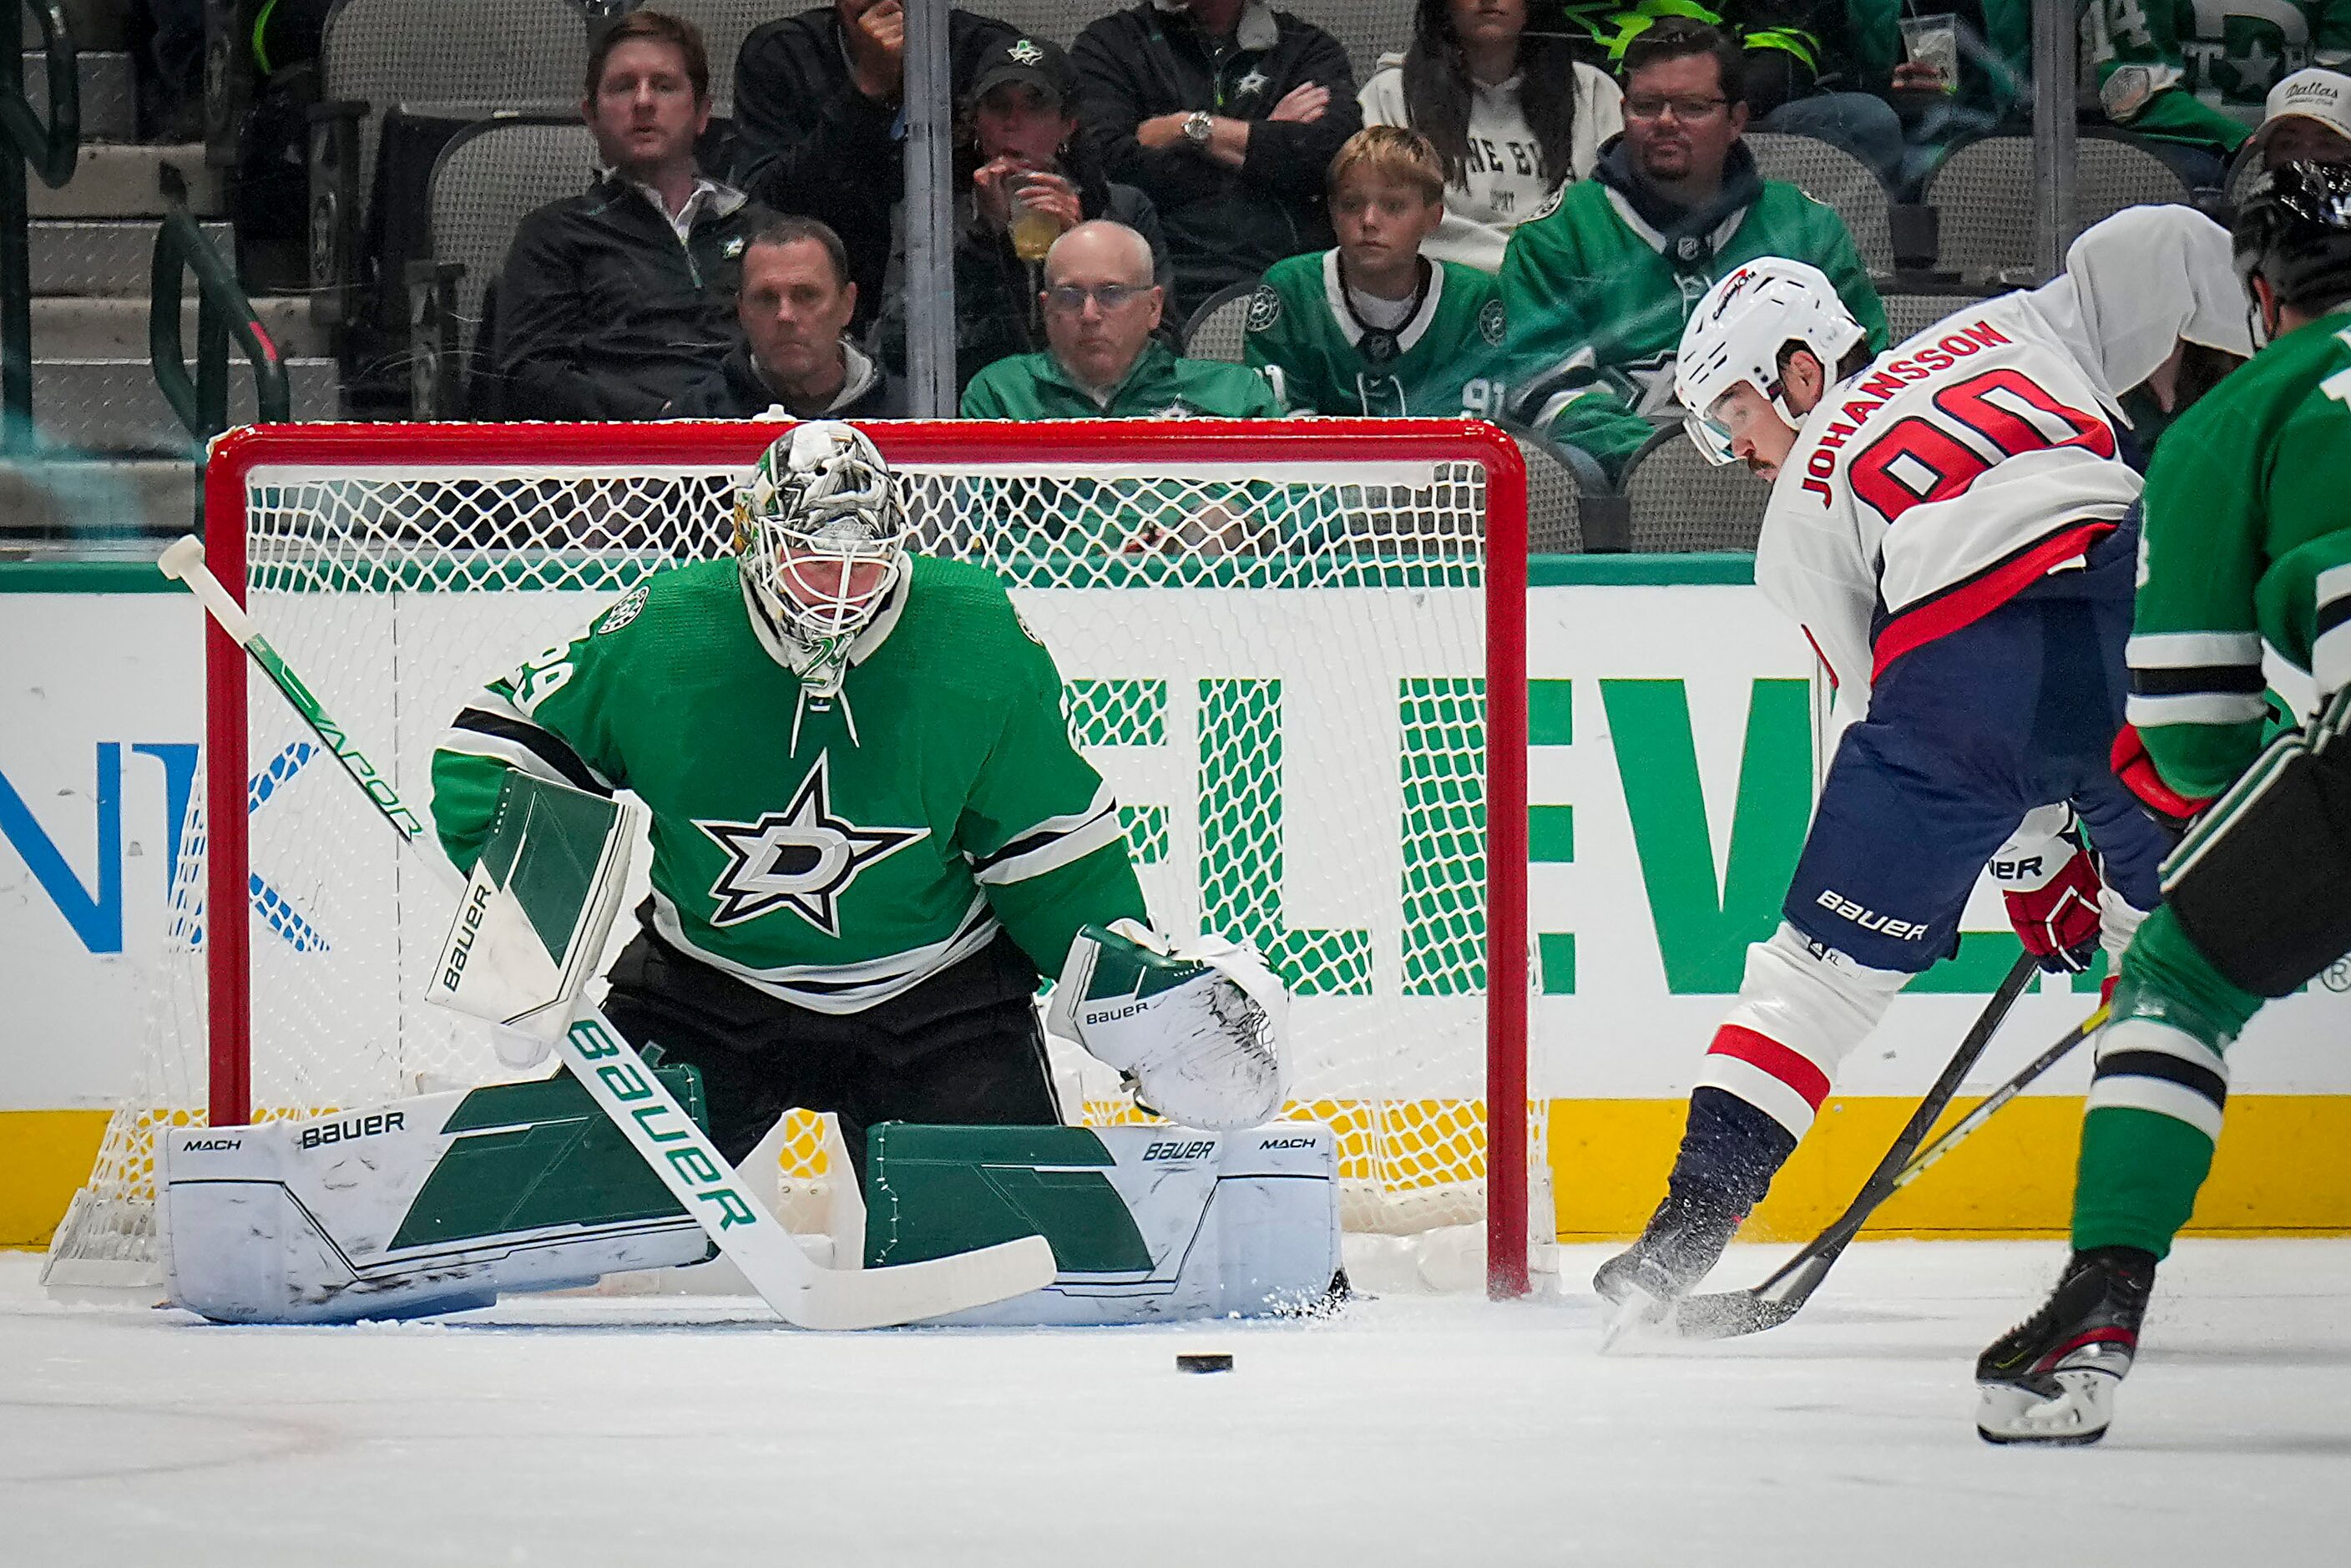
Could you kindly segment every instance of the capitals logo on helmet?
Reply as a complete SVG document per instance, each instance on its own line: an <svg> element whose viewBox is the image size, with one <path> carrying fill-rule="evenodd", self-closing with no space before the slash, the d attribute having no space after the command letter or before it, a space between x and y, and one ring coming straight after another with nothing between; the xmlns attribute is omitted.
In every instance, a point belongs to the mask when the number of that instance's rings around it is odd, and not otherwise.
<svg viewBox="0 0 2351 1568"><path fill-rule="evenodd" d="M1785 258L1766 256L1741 266L1719 279L1700 300L1687 323L1676 361L1675 394L1685 410L1685 429L1710 463L1727 464L1734 458L1729 434L1712 414L1725 395L1742 383L1752 384L1792 428L1804 422L1787 403L1778 359L1783 346L1793 340L1810 350L1832 380L1844 355L1866 339L1865 331L1848 311L1826 275L1813 266Z"/></svg>
<svg viewBox="0 0 2351 1568"><path fill-rule="evenodd" d="M810 421L798 425L772 444L737 486L733 541L747 600L755 614L778 639L795 670L821 693L838 689L851 642L884 605L904 571L906 523L890 468L869 437L845 422Z"/></svg>

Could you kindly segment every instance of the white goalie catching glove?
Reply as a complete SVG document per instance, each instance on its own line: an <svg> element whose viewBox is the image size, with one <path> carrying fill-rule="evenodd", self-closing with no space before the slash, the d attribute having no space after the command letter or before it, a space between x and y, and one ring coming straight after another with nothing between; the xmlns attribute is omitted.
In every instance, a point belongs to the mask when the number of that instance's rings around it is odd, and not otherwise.
<svg viewBox="0 0 2351 1568"><path fill-rule="evenodd" d="M1285 1101L1288 992L1252 948L1207 936L1180 946L1127 918L1108 927L1081 927L1052 993L1046 1025L1056 1035L1077 1040L1096 1059L1122 1072L1132 1083L1139 1104L1182 1125L1221 1131L1257 1126L1273 1118Z"/></svg>

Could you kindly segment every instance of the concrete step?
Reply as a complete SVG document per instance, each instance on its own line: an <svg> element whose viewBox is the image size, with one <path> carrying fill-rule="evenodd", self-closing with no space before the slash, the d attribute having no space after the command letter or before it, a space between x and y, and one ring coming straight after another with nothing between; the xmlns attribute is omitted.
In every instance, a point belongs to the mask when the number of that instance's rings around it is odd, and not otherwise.
<svg viewBox="0 0 2351 1568"><path fill-rule="evenodd" d="M148 352L150 303L143 291L138 298L55 297L36 298L32 303L34 353L40 360L138 358ZM254 301L256 312L285 357L317 356L330 352L325 331L314 325L308 297L266 297ZM197 329L197 304L191 287L183 306L182 340L187 351L193 353Z"/></svg>
<svg viewBox="0 0 2351 1568"><path fill-rule="evenodd" d="M193 445L155 382L151 363L144 357L39 361L34 366L34 424L49 444L100 454L179 454ZM293 418L306 422L334 418L340 407L337 370L333 361L306 357L287 361ZM229 423L249 423L256 418L253 377L240 356L231 356Z"/></svg>
<svg viewBox="0 0 2351 1568"><path fill-rule="evenodd" d="M85 141L132 141L137 136L137 105L133 56L124 52L92 52L78 49L78 101L80 138ZM37 117L46 121L47 111L47 77L45 54L27 50L23 60L23 78L27 98Z"/></svg>
<svg viewBox="0 0 2351 1568"><path fill-rule="evenodd" d="M31 287L36 295L118 296L147 299L151 286L152 254L158 225L152 220L102 221L50 219L33 221L29 226ZM234 244L229 224L211 221L203 225L205 235L225 257L234 256Z"/></svg>
<svg viewBox="0 0 2351 1568"><path fill-rule="evenodd" d="M28 552L35 547L134 548L137 538L185 532L193 526L196 493L194 463L187 457L107 458L78 454L48 462L0 462L0 555Z"/></svg>
<svg viewBox="0 0 2351 1568"><path fill-rule="evenodd" d="M207 166L203 144L146 145L118 142L90 142L81 146L77 172L68 185L55 190L36 180L29 181L28 205L33 218L108 218L161 215L166 209L159 175L160 167L168 162L187 182L189 210L200 216L218 215L225 210L223 171Z"/></svg>
<svg viewBox="0 0 2351 1568"><path fill-rule="evenodd" d="M78 51L119 51L128 47L131 7L120 0L63 0L60 7L66 17L68 33ZM40 48L43 35L29 10L21 11L23 47L28 50Z"/></svg>

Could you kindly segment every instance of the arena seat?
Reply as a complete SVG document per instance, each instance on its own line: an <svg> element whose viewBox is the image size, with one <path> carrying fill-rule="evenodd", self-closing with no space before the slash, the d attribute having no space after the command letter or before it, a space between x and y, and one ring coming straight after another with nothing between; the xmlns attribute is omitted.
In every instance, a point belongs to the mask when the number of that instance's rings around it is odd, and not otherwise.
<svg viewBox="0 0 2351 1568"><path fill-rule="evenodd" d="M2028 136L1994 136L1960 146L1937 171L1927 186L1926 200L1940 211L1940 266L1972 278L2037 276L2038 263L2032 250L2032 206L2022 196L2032 189L2032 141ZM2075 224L2077 231L2129 205L2188 203L2192 193L2176 172L2132 138L2085 130L2077 141Z"/></svg>
<svg viewBox="0 0 2351 1568"><path fill-rule="evenodd" d="M1886 274L1895 267L1885 188L1866 165L1842 148L1806 135L1754 131L1743 135L1763 178L1789 183L1837 211L1845 225L1865 266L1874 274Z"/></svg>
<svg viewBox="0 0 2351 1568"><path fill-rule="evenodd" d="M1677 423L1663 427L1639 450L1627 469L1624 488L1631 505L1628 547L1635 552L1752 551L1771 488L1741 464L1709 465Z"/></svg>
<svg viewBox="0 0 2351 1568"><path fill-rule="evenodd" d="M595 145L588 130L578 119L506 119L467 128L444 147L431 176L428 199L429 261L414 270L411 288L427 291L421 307L413 303L410 320L416 323L416 413L419 417L453 416L478 403L467 394L486 346L483 335L486 295L497 277L520 219L540 205L584 192L593 181Z"/></svg>
<svg viewBox="0 0 2351 1568"><path fill-rule="evenodd" d="M1185 357L1242 363L1249 304L1259 283L1252 277L1235 282L1216 292L1196 308L1183 328L1181 350Z"/></svg>

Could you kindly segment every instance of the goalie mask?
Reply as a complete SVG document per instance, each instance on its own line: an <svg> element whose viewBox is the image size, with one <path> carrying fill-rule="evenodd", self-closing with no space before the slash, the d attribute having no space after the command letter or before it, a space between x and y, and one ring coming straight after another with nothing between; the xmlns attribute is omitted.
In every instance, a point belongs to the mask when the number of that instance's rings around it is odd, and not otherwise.
<svg viewBox="0 0 2351 1568"><path fill-rule="evenodd" d="M778 638L794 669L820 695L839 688L852 641L887 601L905 570L905 521L888 465L867 435L843 422L816 421L800 423L773 443L737 487L733 543L751 609Z"/></svg>
<svg viewBox="0 0 2351 1568"><path fill-rule="evenodd" d="M1844 356L1866 338L1864 329L1853 319L1824 273L1804 263L1768 256L1741 266L1714 284L1687 319L1676 361L1675 394L1685 409L1685 430L1711 464L1723 465L1734 460L1730 434L1715 413L1723 398L1741 383L1752 383L1791 428L1801 428L1804 418L1788 406L1779 360L1781 349L1792 340L1813 352L1831 382Z"/></svg>

